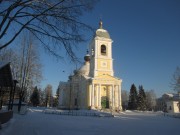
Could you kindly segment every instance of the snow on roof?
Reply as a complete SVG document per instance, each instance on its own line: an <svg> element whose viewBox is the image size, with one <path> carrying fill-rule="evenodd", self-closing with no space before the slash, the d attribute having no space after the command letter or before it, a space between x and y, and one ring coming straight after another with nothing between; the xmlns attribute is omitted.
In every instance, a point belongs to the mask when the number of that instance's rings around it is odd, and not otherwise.
<svg viewBox="0 0 180 135"><path fill-rule="evenodd" d="M173 94L171 93L166 93L162 96L166 96L173 97Z"/></svg>

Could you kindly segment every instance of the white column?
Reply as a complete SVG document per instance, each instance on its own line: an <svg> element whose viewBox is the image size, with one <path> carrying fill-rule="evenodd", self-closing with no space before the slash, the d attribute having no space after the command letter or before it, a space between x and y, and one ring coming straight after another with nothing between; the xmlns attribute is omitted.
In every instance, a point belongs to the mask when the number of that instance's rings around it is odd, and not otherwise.
<svg viewBox="0 0 180 135"><path fill-rule="evenodd" d="M99 98L98 103L98 108L101 109L101 84L97 85L99 86L98 89L98 100Z"/></svg>
<svg viewBox="0 0 180 135"><path fill-rule="evenodd" d="M112 108L114 108L114 100L115 102L114 97L114 83L112 86Z"/></svg>
<svg viewBox="0 0 180 135"><path fill-rule="evenodd" d="M92 84L92 88L91 101L91 107L94 108L94 84Z"/></svg>
<svg viewBox="0 0 180 135"><path fill-rule="evenodd" d="M113 107L112 106L112 86L110 85L108 86L109 98L109 108Z"/></svg>
<svg viewBox="0 0 180 135"><path fill-rule="evenodd" d="M94 100L94 107L96 107L97 100L96 99L96 93L97 95L96 90L96 85L94 83L94 98L93 96Z"/></svg>
<svg viewBox="0 0 180 135"><path fill-rule="evenodd" d="M122 109L122 102L121 98L122 100L121 95L121 88L119 84L119 90L120 100L119 104L120 102L120 109Z"/></svg>
<svg viewBox="0 0 180 135"><path fill-rule="evenodd" d="M99 85L97 85L96 88L96 107L98 107L99 103Z"/></svg>
<svg viewBox="0 0 180 135"><path fill-rule="evenodd" d="M114 105L117 109L118 107L118 92L117 85L115 85L114 90L115 95L114 96Z"/></svg>
<svg viewBox="0 0 180 135"><path fill-rule="evenodd" d="M122 109L121 102L121 92L120 85L118 85L118 107L120 111Z"/></svg>
<svg viewBox="0 0 180 135"><path fill-rule="evenodd" d="M98 85L95 85L94 96L95 94L94 98L95 102L94 100L94 106L97 107L98 107Z"/></svg>
<svg viewBox="0 0 180 135"><path fill-rule="evenodd" d="M96 107L97 99L97 94L96 91L97 93L96 86L96 85L94 85L94 107Z"/></svg>
<svg viewBox="0 0 180 135"><path fill-rule="evenodd" d="M90 84L89 89L89 106L91 106L91 90L92 88Z"/></svg>
<svg viewBox="0 0 180 135"><path fill-rule="evenodd" d="M120 98L119 89L119 85L117 86L118 98L118 108L120 105Z"/></svg>
<svg viewBox="0 0 180 135"><path fill-rule="evenodd" d="M116 85L114 85L114 109L116 106Z"/></svg>

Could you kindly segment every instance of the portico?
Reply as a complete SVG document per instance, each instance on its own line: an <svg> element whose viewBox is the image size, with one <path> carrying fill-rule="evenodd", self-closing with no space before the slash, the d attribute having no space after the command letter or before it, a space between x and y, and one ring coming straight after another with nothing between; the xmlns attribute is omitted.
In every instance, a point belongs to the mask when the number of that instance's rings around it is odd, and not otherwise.
<svg viewBox="0 0 180 135"><path fill-rule="evenodd" d="M88 106L92 108L90 109L100 109L107 108L115 110L121 110L121 89L120 82L122 81L108 75L102 75L102 76L95 79L92 79L92 83L89 88L88 101ZM105 78L107 79L104 79ZM107 103L104 103L105 102Z"/></svg>

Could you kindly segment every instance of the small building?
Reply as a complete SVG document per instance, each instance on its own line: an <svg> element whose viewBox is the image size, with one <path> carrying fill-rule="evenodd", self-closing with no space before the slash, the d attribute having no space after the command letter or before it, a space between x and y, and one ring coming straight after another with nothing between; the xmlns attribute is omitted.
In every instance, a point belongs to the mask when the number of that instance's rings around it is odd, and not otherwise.
<svg viewBox="0 0 180 135"><path fill-rule="evenodd" d="M178 104L180 100L180 93L174 94L176 93L166 93L162 95L163 96L158 99L157 100L157 105L156 110L162 111L170 113L178 113L180 112L179 109L179 104Z"/></svg>
<svg viewBox="0 0 180 135"><path fill-rule="evenodd" d="M1 129L1 124L8 122L13 116L13 112L9 110L12 110L14 98L14 95L17 81L15 80L14 79L12 73L10 62L0 62L0 127ZM2 105L4 105L4 104L9 98L8 106L8 111L6 111L2 110ZM5 97L6 97L4 101L3 98ZM5 95L7 94L8 96Z"/></svg>
<svg viewBox="0 0 180 135"><path fill-rule="evenodd" d="M166 102L167 106L167 112L170 113L179 113L180 112L179 109L178 105L179 106L178 104L180 103L177 101L170 101Z"/></svg>
<svg viewBox="0 0 180 135"><path fill-rule="evenodd" d="M3 104L9 99L8 107L8 110L11 110L13 106L14 96L15 95L16 83L18 83L14 76L13 77L13 73L11 67L10 62L0 62L0 109L1 109ZM4 98L5 96L5 100L3 100ZM9 95L9 98L8 97Z"/></svg>

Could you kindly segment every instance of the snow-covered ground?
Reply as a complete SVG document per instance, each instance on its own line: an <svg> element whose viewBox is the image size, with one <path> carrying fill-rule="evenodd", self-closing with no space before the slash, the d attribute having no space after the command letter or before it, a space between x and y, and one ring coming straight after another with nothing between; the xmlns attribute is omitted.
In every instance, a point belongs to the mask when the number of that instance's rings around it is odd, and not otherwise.
<svg viewBox="0 0 180 135"><path fill-rule="evenodd" d="M123 112L119 114L115 114L115 117L102 117L72 116L64 115L50 114L44 113L43 109L33 108L28 111L27 115L19 115L15 114L13 119L6 125L3 125L3 127L0 131L0 135L180 135L180 118L175 118L164 116L160 113L140 112L133 112L129 111Z"/></svg>

